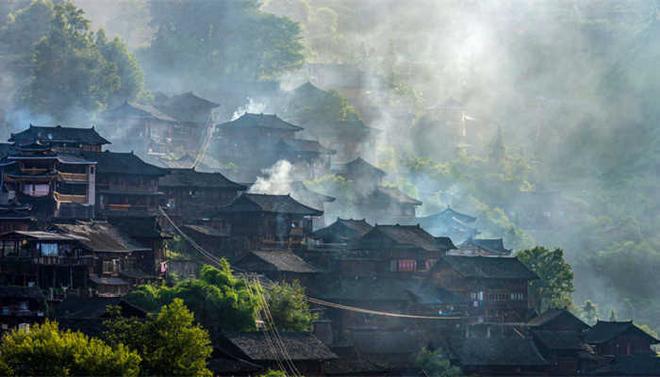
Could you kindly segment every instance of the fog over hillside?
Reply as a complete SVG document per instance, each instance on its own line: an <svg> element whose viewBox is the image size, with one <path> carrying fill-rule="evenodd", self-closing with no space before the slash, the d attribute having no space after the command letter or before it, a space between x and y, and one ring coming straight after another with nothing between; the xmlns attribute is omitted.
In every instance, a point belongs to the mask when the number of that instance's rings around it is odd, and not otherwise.
<svg viewBox="0 0 660 377"><path fill-rule="evenodd" d="M660 268L660 207L660 103L660 72L660 2L647 0L542 0L534 1L512 0L247 0L207 1L73 0L85 13L93 30L104 29L109 40L119 37L141 73L139 85L127 94L118 89L87 104L77 101L68 115L70 119L97 119L100 113L128 100L153 101L161 91L169 95L191 91L221 105L214 113L216 123L230 121L244 112L291 114L293 90L308 81L319 88L340 95L346 108L379 134L373 142L361 144L352 150L388 173L385 182L424 202L419 214L428 215L448 206L478 216L483 237L503 237L508 247L519 250L539 245L563 248L575 272L574 307L578 312L586 299L598 304L603 319L614 309L619 319L631 318L660 330L660 296L657 273ZM3 126L2 137L29 124L64 120L36 110L43 101L31 100L25 85L34 74L32 52L16 63L14 50L0 60ZM8 1L1 18L30 2ZM306 183L322 192L328 181L317 177ZM211 143L207 155L220 160L217 149ZM139 145L117 145L117 149L138 150ZM262 178L260 188L271 187ZM229 163L212 168L226 169Z"/></svg>

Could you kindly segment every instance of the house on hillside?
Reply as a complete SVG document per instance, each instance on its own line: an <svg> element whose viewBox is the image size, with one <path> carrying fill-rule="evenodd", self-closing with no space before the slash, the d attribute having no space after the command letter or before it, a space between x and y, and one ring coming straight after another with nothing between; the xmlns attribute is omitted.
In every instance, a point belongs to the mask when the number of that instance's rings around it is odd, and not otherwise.
<svg viewBox="0 0 660 377"><path fill-rule="evenodd" d="M97 134L94 128L84 129L65 127L39 127L31 126L26 130L12 135L10 139L14 144L0 163L2 173L3 191L13 200L30 205L35 209L32 213L38 219L63 218L93 218L96 200L95 194L96 162L85 158L80 153L86 151L100 151L101 147L109 142Z"/></svg>
<svg viewBox="0 0 660 377"><path fill-rule="evenodd" d="M468 239L476 237L478 232L474 225L477 219L476 217L459 212L449 207L444 210L434 214L422 217L417 217L416 221L425 229L430 233L436 236L447 236L457 243L461 243Z"/></svg>
<svg viewBox="0 0 660 377"><path fill-rule="evenodd" d="M585 333L590 327L566 309L551 309L542 314L531 319L527 324L528 330L540 352L552 366L551 375L574 375L583 374L594 367L597 363L597 357L592 347L587 344L584 340Z"/></svg>
<svg viewBox="0 0 660 377"><path fill-rule="evenodd" d="M341 199L338 203L339 208L334 209L341 213L348 213L357 217L364 217L371 223L398 223L408 225L415 224L416 214L416 208L423 203L402 192L397 188L383 186L383 180L387 173L361 158L358 158L345 164L337 166L334 170L335 174L347 180L350 186L350 193L338 192L336 196Z"/></svg>
<svg viewBox="0 0 660 377"><path fill-rule="evenodd" d="M545 375L553 368L550 364L541 354L531 339L519 335L510 337L470 338L459 339L452 342L449 348L451 361L461 368L462 372L468 375L492 376L497 375L511 376L516 375Z"/></svg>
<svg viewBox="0 0 660 377"><path fill-rule="evenodd" d="M299 332L278 332L278 342L281 346L277 349L273 348L272 340L266 332L251 332L220 335L213 340L214 350L210 366L217 365L218 369L213 372L225 374L230 373L237 376L246 376L255 375L255 371L250 369L258 368L279 370L278 366L284 358L289 359L299 374L307 376L324 376L324 367L326 362L336 359L337 355L312 334ZM239 363L243 365L237 370L226 370L229 368L236 367Z"/></svg>
<svg viewBox="0 0 660 377"><path fill-rule="evenodd" d="M460 295L468 304L468 314L477 322L526 322L530 309L528 289L531 281L539 278L515 257L504 257L456 256L448 255L439 259L430 272L430 279L438 286Z"/></svg>
<svg viewBox="0 0 660 377"><path fill-rule="evenodd" d="M159 189L159 179L168 174L168 170L146 163L133 153L121 153L105 151L103 152L90 152L82 154L86 159L96 164L96 187L95 191L97 216L105 218L120 216L147 216L155 214L161 202L163 194Z"/></svg>
<svg viewBox="0 0 660 377"><path fill-rule="evenodd" d="M314 277L320 272L317 268L313 266L289 250L266 250L264 251L251 251L234 264L236 267L242 270L258 273L264 275L269 279L273 281L286 281L290 282L297 280L305 286L313 282Z"/></svg>
<svg viewBox="0 0 660 377"><path fill-rule="evenodd" d="M599 320L596 324L586 332L585 342L595 347L597 353L602 356L612 356L617 357L622 356L645 355L649 356L655 354L651 346L660 343L660 341L637 326L631 321L603 321Z"/></svg>
<svg viewBox="0 0 660 377"><path fill-rule="evenodd" d="M338 217L336 221L327 227L320 229L311 234L311 238L315 239L321 244L348 244L355 241L363 236L373 228L372 224L367 223L366 219L357 220L353 219L343 219Z"/></svg>
<svg viewBox="0 0 660 377"><path fill-rule="evenodd" d="M312 226L313 218L323 215L322 211L304 205L294 199L289 195L276 195L243 193L230 204L218 210L213 218L220 221L230 227L231 242L237 242L236 247L242 250L257 250L261 248L281 248L298 247L307 236L313 232Z"/></svg>
<svg viewBox="0 0 660 377"><path fill-rule="evenodd" d="M110 297L124 295L134 285L141 284L160 279L154 267L156 252L107 222L77 222L53 224L50 231L14 231L0 235L0 244L2 248L0 259L0 280L3 284L23 286L36 286L49 293L51 299L66 294L85 296L101 296Z"/></svg>
<svg viewBox="0 0 660 377"><path fill-rule="evenodd" d="M441 257L445 255L450 250L455 248L451 240L445 237L434 237L418 226L392 225L377 225L350 245L350 252L345 254L336 261L336 269L339 274L346 275L355 275L392 274L404 276L429 271Z"/></svg>
<svg viewBox="0 0 660 377"><path fill-rule="evenodd" d="M40 323L44 321L48 310L46 302L46 298L38 287L32 287L14 286L7 285L5 286L0 286L0 335L17 327L23 327L35 323Z"/></svg>
<svg viewBox="0 0 660 377"><path fill-rule="evenodd" d="M159 178L159 188L164 194L165 206L169 215L175 218L181 218L185 223L198 219L208 218L221 208L231 203L241 193L247 190L247 186L231 181L220 173L198 172L195 168L185 169L169 169L169 174Z"/></svg>
<svg viewBox="0 0 660 377"><path fill-rule="evenodd" d="M34 126L30 124L29 128L17 133L12 133L8 141L12 143L16 146L30 145L35 143L46 144L52 147L52 152L67 154L76 154L82 152L100 152L103 146L111 143L98 134L94 127L88 128L53 126Z"/></svg>
<svg viewBox="0 0 660 377"><path fill-rule="evenodd" d="M511 256L511 250L504 247L503 239L483 239L469 238L459 246L457 250L454 251L450 254L454 255L477 256Z"/></svg>

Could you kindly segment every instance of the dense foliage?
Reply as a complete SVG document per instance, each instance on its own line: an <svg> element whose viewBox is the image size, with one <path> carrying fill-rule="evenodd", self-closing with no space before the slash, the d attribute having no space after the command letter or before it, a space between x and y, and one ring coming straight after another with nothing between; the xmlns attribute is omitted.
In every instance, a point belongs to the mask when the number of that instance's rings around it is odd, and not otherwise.
<svg viewBox="0 0 660 377"><path fill-rule="evenodd" d="M193 2L185 1L150 1L151 24L155 31L151 44L142 54L154 85L163 86L178 80L178 84L192 85L197 90L206 90L221 80L250 81L274 77L283 72L300 66L303 61L303 47L300 41L299 26L288 19L263 12L259 8L259 0L202 0Z"/></svg>
<svg viewBox="0 0 660 377"><path fill-rule="evenodd" d="M151 316L145 321L117 316L105 322L107 328L106 337L111 344L125 344L132 349L137 351L142 358L143 375L154 376L212 376L206 365L212 351L211 341L207 331L195 323L193 314L180 299L175 299L169 304L163 306L157 314Z"/></svg>
<svg viewBox="0 0 660 377"><path fill-rule="evenodd" d="M195 315L196 319L212 332L222 329L226 331L247 330L253 329L255 325L254 320L258 303L254 293L246 282L233 276L228 262L224 259L218 268L206 265L202 267L199 279L186 279L178 281L172 286L142 285L127 296L128 300L148 310L155 310L177 298L181 299Z"/></svg>
<svg viewBox="0 0 660 377"><path fill-rule="evenodd" d="M110 346L99 339L91 338L79 332L74 332L67 330L60 330L56 322L46 322L42 324L37 324L28 329L15 329L4 335L0 344L0 368L2 374L22 376L28 375L35 376L137 376L140 371L140 356L120 343Z"/></svg>
<svg viewBox="0 0 660 377"><path fill-rule="evenodd" d="M432 377L459 377L463 376L461 369L452 365L444 352L438 349L433 351L423 348L416 357L415 364L422 372L422 375Z"/></svg>
<svg viewBox="0 0 660 377"><path fill-rule="evenodd" d="M553 308L568 308L571 304L571 295L574 290L573 281L573 272L571 266L565 261L563 250L559 249L550 250L543 247L534 247L536 248L519 251L517 258L531 270L537 274L540 279L530 282L530 294L535 303L536 310L540 313Z"/></svg>
<svg viewBox="0 0 660 377"><path fill-rule="evenodd" d="M311 331L312 323L318 316L311 312L307 301L305 297L305 291L298 281L294 281L293 283L279 282L270 287L266 293L268 306L275 324L278 328L293 331Z"/></svg>
<svg viewBox="0 0 660 377"><path fill-rule="evenodd" d="M30 82L22 91L21 100L33 113L50 116L57 121L88 121L90 113L137 96L142 89L142 79L140 69L119 39L108 41L103 32L94 33L90 30L89 21L84 16L83 11L70 2L64 2L54 6L54 14L47 34L34 47L34 55ZM29 50L31 44L24 47Z"/></svg>

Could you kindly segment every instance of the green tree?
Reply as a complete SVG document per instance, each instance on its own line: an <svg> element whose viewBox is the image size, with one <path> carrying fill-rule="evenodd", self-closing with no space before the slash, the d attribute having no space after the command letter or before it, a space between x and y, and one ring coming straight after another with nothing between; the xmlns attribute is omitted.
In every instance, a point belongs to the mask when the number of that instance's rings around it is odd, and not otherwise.
<svg viewBox="0 0 660 377"><path fill-rule="evenodd" d="M7 22L0 34L6 46L7 53L19 55L23 63L29 63L28 59L31 57L34 46L48 33L54 14L54 4L49 0L34 0L28 6L14 10L8 16Z"/></svg>
<svg viewBox="0 0 660 377"><path fill-rule="evenodd" d="M617 317L616 312L614 309L611 309L609 317L609 321L617 321Z"/></svg>
<svg viewBox="0 0 660 377"><path fill-rule="evenodd" d="M260 2L256 0L202 0L193 2L185 1L150 1L151 25L156 30L150 47L143 51L144 60L153 81L167 81L168 75L175 74L172 78L202 90L209 87L209 77L237 80L257 80L274 77L283 72L299 67L302 63L304 58L299 25L287 18L260 11Z"/></svg>
<svg viewBox="0 0 660 377"><path fill-rule="evenodd" d="M232 273L229 263L224 259L218 268L206 265L202 267L199 279L186 279L178 281L171 287L165 286L144 285L137 288L127 296L128 300L149 310L154 310L176 298L182 299L185 303L195 314L197 320L213 333L222 330L226 331L239 330L250 330L255 328L255 316L257 309L257 301L252 289L245 280L236 278Z"/></svg>
<svg viewBox="0 0 660 377"><path fill-rule="evenodd" d="M542 247L534 247L536 248L520 251L517 255L518 259L539 276L539 279L532 282L530 286L531 293L536 301L536 308L540 313L550 308L561 308L568 307L571 303L571 295L574 290L573 281L573 271L571 267L564 259L564 251L558 248L552 250Z"/></svg>
<svg viewBox="0 0 660 377"><path fill-rule="evenodd" d="M140 356L120 343L112 347L98 339L89 337L79 332L74 332L67 330L60 330L56 322L46 322L42 324L37 324L28 329L15 329L4 335L0 344L0 352L3 372L9 372L16 375L50 376L138 376L140 369Z"/></svg>
<svg viewBox="0 0 660 377"><path fill-rule="evenodd" d="M88 120L88 113L102 109L111 103L132 98L139 93L141 86L141 75L137 66L118 39L108 43L102 31L96 35L89 29L89 22L84 16L84 12L68 1L55 5L54 14L48 34L35 46L31 81L22 91L22 100L33 113L51 116L57 121Z"/></svg>
<svg viewBox="0 0 660 377"><path fill-rule="evenodd" d="M423 348L416 357L415 364L418 368L422 370L423 375L431 377L460 377L463 375L461 369L452 365L442 350L431 351L426 348Z"/></svg>
<svg viewBox="0 0 660 377"><path fill-rule="evenodd" d="M137 350L143 359L143 367L145 375L166 376L212 376L206 365L212 351L211 343L208 332L200 326L194 323L194 316L180 299L175 299L168 305L164 305L157 314L143 321L133 318L124 318L116 316L106 322L106 338L112 344L126 344L131 348Z"/></svg>
<svg viewBox="0 0 660 377"><path fill-rule="evenodd" d="M287 377L286 372L279 370L269 370L262 374L258 377Z"/></svg>
<svg viewBox="0 0 660 377"><path fill-rule="evenodd" d="M309 306L306 300L304 286L303 288L297 280L292 283L281 282L275 284L269 288L266 294L269 308L272 315L275 326L279 329L295 331L307 331L311 330L312 322L318 317L309 310Z"/></svg>

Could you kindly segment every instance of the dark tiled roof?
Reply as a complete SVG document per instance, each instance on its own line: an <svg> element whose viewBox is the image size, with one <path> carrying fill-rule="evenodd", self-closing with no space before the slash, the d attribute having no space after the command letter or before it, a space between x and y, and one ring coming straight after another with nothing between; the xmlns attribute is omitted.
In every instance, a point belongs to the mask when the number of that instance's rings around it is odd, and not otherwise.
<svg viewBox="0 0 660 377"><path fill-rule="evenodd" d="M337 198L327 195L325 195L309 189L303 182L299 181L295 181L290 184L292 192L292 196L296 199L304 203L316 203L333 202Z"/></svg>
<svg viewBox="0 0 660 377"><path fill-rule="evenodd" d="M237 267L248 271L261 272L277 271L280 272L305 273L312 273L319 272L314 267L292 252L286 251L273 250L271 251L252 251L236 263Z"/></svg>
<svg viewBox="0 0 660 377"><path fill-rule="evenodd" d="M92 251L99 252L124 252L126 253L134 251L147 250L146 248L138 244L112 225L106 222L89 222L80 221L70 224L53 224L54 228L69 235L74 235L82 238L81 243Z"/></svg>
<svg viewBox="0 0 660 377"><path fill-rule="evenodd" d="M462 223L471 223L475 222L478 218L456 211L449 207L444 210L435 214L419 218L422 220L431 222L440 221L446 221L454 219L459 221Z"/></svg>
<svg viewBox="0 0 660 377"><path fill-rule="evenodd" d="M249 128L247 127L276 129L294 131L301 131L303 128L292 124L283 120L274 114L260 114L246 113L235 120L218 125L217 127L224 128L236 127L241 128Z"/></svg>
<svg viewBox="0 0 660 377"><path fill-rule="evenodd" d="M181 226L185 229L193 231L192 232L201 234L205 236L216 237L228 237L229 235L228 233L206 225L192 224L188 224Z"/></svg>
<svg viewBox="0 0 660 377"><path fill-rule="evenodd" d="M509 250L504 247L503 239L499 238L500 239L469 239L464 242L464 245L469 245L478 247L495 254L509 254L511 250Z"/></svg>
<svg viewBox="0 0 660 377"><path fill-rule="evenodd" d="M0 286L0 298L7 298L30 299L42 301L46 299L41 289L37 287L10 286Z"/></svg>
<svg viewBox="0 0 660 377"><path fill-rule="evenodd" d="M605 343L627 332L632 332L639 336L646 338L653 344L658 344L660 341L638 327L631 321L599 321L591 329L586 332L585 341L590 344L600 344Z"/></svg>
<svg viewBox="0 0 660 377"><path fill-rule="evenodd" d="M357 247L363 247L368 248L371 241L382 237L386 237L400 246L417 247L429 251L437 251L444 250L446 245L442 244L433 236L417 225L400 225L377 225L360 239L359 238Z"/></svg>
<svg viewBox="0 0 660 377"><path fill-rule="evenodd" d="M231 213L254 212L261 212L287 214L306 216L320 216L324 212L304 205L287 195L252 194L244 193L229 205L219 210L221 214Z"/></svg>
<svg viewBox="0 0 660 377"><path fill-rule="evenodd" d="M0 204L0 220L35 220L31 214L32 206L28 204L19 204L13 200L12 202L5 204Z"/></svg>
<svg viewBox="0 0 660 377"><path fill-rule="evenodd" d="M532 332L534 339L544 347L551 350L585 350L587 347L585 343L581 340L580 332L576 331L566 331L544 330L533 330Z"/></svg>
<svg viewBox="0 0 660 377"><path fill-rule="evenodd" d="M381 196L387 197L390 200L394 201L400 204L408 204L418 206L423 204L422 202L413 198L402 192L398 188L383 187L379 187L371 194L376 197ZM378 200L378 198L375 199Z"/></svg>
<svg viewBox="0 0 660 377"><path fill-rule="evenodd" d="M184 168L180 169L170 169L169 174L159 179L159 185L163 187L188 187L211 188L240 190L244 190L248 188L243 185L233 182L220 173L200 172L197 171L193 168L187 169Z"/></svg>
<svg viewBox="0 0 660 377"><path fill-rule="evenodd" d="M315 361L323 361L338 358L329 348L313 335L306 333L280 332L279 335L291 360L296 361L310 360ZM226 336L227 340L236 347L247 357L253 361L272 361L279 357L273 354L272 347L267 337L261 332L252 332L229 335Z"/></svg>
<svg viewBox="0 0 660 377"><path fill-rule="evenodd" d="M324 228L317 230L312 234L312 238L317 239L321 239L327 242L344 242L356 240L371 230L373 226L367 223L365 219L359 220L337 218L336 222Z"/></svg>
<svg viewBox="0 0 660 377"><path fill-rule="evenodd" d="M352 177L360 177L366 173L372 175L376 175L382 177L386 176L386 172L378 168L366 161L360 157L359 157L354 160L342 165L336 170L338 174L342 175L346 175Z"/></svg>
<svg viewBox="0 0 660 377"><path fill-rule="evenodd" d="M131 304L120 298L86 297L88 298L70 296L55 307L55 316L58 320L62 318L83 319L99 319L105 317L107 306L111 305L115 306L119 306L122 310L123 315L131 315L139 317L146 317L146 311Z"/></svg>
<svg viewBox="0 0 660 377"><path fill-rule="evenodd" d="M314 140L294 139L283 139L279 142L287 149L294 152L310 153L323 154L335 154L334 150L323 147L319 142Z"/></svg>
<svg viewBox="0 0 660 377"><path fill-rule="evenodd" d="M548 363L539 352L534 343L530 339L519 337L496 337L494 338L469 338L463 339L450 347L455 357L462 366L480 367L481 366L520 366L524 367L537 366L546 366Z"/></svg>
<svg viewBox="0 0 660 377"><path fill-rule="evenodd" d="M152 105L146 104L142 104L131 102L127 102L115 108L104 113L104 117L109 118L139 117L142 118L152 118L167 122L177 122L177 120L164 113Z"/></svg>
<svg viewBox="0 0 660 377"><path fill-rule="evenodd" d="M424 305L437 305L458 303L463 301L461 298L443 289L433 287L423 280L392 277L370 277L354 278L337 278L322 287L319 296L324 299L343 301L373 302L380 301L386 301L390 302L403 301L415 302Z"/></svg>
<svg viewBox="0 0 660 377"><path fill-rule="evenodd" d="M83 154L86 159L97 162L97 174L112 174L135 175L160 176L164 176L168 174L168 170L147 163L142 160L136 155L132 153L122 153L106 151L104 152L84 152Z"/></svg>
<svg viewBox="0 0 660 377"><path fill-rule="evenodd" d="M65 127L60 126L50 127L34 126L30 125L28 129L12 135L8 141L20 144L31 143L36 140L52 142L69 142L85 144L98 145L110 144L110 142L98 134L94 128L87 128Z"/></svg>
<svg viewBox="0 0 660 377"><path fill-rule="evenodd" d="M589 374L601 376L660 376L660 357L652 355L636 355L634 356L618 356L609 364L597 369Z"/></svg>
<svg viewBox="0 0 660 377"><path fill-rule="evenodd" d="M159 106L175 109L182 108L190 108L192 107L212 109L221 106L218 104L203 98L196 95L192 92L186 92L181 94L172 96L165 99Z"/></svg>
<svg viewBox="0 0 660 377"><path fill-rule="evenodd" d="M441 259L442 262L447 264L458 273L467 278L494 279L524 279L531 280L539 277L516 258L512 257L454 256L446 256Z"/></svg>
<svg viewBox="0 0 660 377"><path fill-rule="evenodd" d="M3 233L0 238L22 238L43 241L86 241L85 238L70 234L63 234L54 232L38 231L10 231L12 232Z"/></svg>
<svg viewBox="0 0 660 377"><path fill-rule="evenodd" d="M536 327L546 327L551 328L553 323L563 319L565 319L575 324L575 328L583 330L589 328L589 326L566 309L551 309L531 319L528 323L529 326Z"/></svg>

